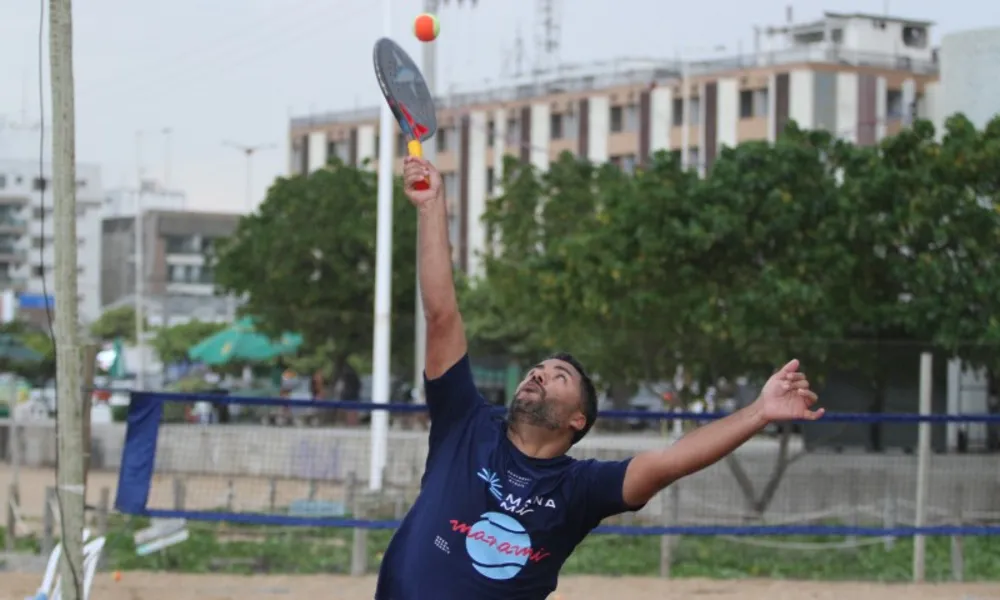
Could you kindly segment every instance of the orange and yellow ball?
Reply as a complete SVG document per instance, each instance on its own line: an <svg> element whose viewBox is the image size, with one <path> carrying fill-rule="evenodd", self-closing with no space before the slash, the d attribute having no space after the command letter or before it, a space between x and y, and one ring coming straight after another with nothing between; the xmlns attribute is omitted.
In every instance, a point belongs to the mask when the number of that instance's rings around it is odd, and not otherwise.
<svg viewBox="0 0 1000 600"><path fill-rule="evenodd" d="M440 23L435 15L424 13L417 16L414 22L414 32L418 40L425 42L430 42L436 39L439 34L440 28Z"/></svg>

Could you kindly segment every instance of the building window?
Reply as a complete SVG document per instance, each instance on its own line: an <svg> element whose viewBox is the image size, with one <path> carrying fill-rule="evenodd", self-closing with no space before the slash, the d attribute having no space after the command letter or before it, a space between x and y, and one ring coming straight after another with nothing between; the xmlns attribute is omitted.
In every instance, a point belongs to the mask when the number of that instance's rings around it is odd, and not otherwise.
<svg viewBox="0 0 1000 600"><path fill-rule="evenodd" d="M624 172L630 174L634 173L637 163L637 159L635 154L630 154L626 155L611 156L610 162L619 168Z"/></svg>
<svg viewBox="0 0 1000 600"><path fill-rule="evenodd" d="M454 150L454 141L455 127L447 127L439 129L435 136L437 152L450 152Z"/></svg>
<svg viewBox="0 0 1000 600"><path fill-rule="evenodd" d="M487 168L486 175L486 192L488 196L493 195L495 188L496 184L495 177L495 170L491 167Z"/></svg>
<svg viewBox="0 0 1000 600"><path fill-rule="evenodd" d="M486 131L486 143L488 147L493 147L495 140L495 121L491 120L487 122Z"/></svg>
<svg viewBox="0 0 1000 600"><path fill-rule="evenodd" d="M396 136L396 143L395 154L398 159L407 155L407 141L403 134L401 133Z"/></svg>
<svg viewBox="0 0 1000 600"><path fill-rule="evenodd" d="M687 120L688 125L700 125L701 119L701 113L700 98L690 98L689 103L689 117Z"/></svg>
<svg viewBox="0 0 1000 600"><path fill-rule="evenodd" d="M684 102L683 98L673 98L672 123L673 126L678 127L683 124L684 110Z"/></svg>
<svg viewBox="0 0 1000 600"><path fill-rule="evenodd" d="M442 179L446 198L455 198L458 192L458 182L457 175L453 170L452 172L444 173Z"/></svg>
<svg viewBox="0 0 1000 600"><path fill-rule="evenodd" d="M0 189L2 189L6 187L6 176L4 175L0 175Z"/></svg>
<svg viewBox="0 0 1000 600"><path fill-rule="evenodd" d="M761 89L745 90L740 91L739 105L740 119L762 118L766 118L769 110L769 94L766 88Z"/></svg>
<svg viewBox="0 0 1000 600"><path fill-rule="evenodd" d="M559 114L552 114L550 117L550 138L553 140L563 139L564 135L563 128L563 115Z"/></svg>
<svg viewBox="0 0 1000 600"><path fill-rule="evenodd" d="M610 110L610 119L609 128L611 133L618 133L624 131L624 111L622 106L612 106Z"/></svg>
<svg viewBox="0 0 1000 600"><path fill-rule="evenodd" d="M888 90L886 94L886 112L887 118L896 120L902 118L904 114L903 99L903 95L901 90Z"/></svg>
<svg viewBox="0 0 1000 600"><path fill-rule="evenodd" d="M689 147L688 152L688 167L696 169L700 168L701 164L700 149L697 147Z"/></svg>
<svg viewBox="0 0 1000 600"><path fill-rule="evenodd" d="M739 103L739 115L741 119L748 119L753 117L753 90L743 90L740 92Z"/></svg>
<svg viewBox="0 0 1000 600"><path fill-rule="evenodd" d="M34 191L44 191L48 186L48 182L46 179L37 177L33 179L32 186Z"/></svg>
<svg viewBox="0 0 1000 600"><path fill-rule="evenodd" d="M507 121L506 136L507 144L513 146L518 146L521 142L520 122L516 119L508 119Z"/></svg>

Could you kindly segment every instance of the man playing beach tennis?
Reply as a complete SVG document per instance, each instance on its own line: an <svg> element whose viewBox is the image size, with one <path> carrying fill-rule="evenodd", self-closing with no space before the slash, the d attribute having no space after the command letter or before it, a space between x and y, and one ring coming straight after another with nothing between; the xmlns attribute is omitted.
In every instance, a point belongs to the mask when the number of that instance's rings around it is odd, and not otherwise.
<svg viewBox="0 0 1000 600"><path fill-rule="evenodd" d="M375 600L545 600L555 589L560 568L579 542L606 517L639 509L668 484L717 462L773 421L819 418L824 411L810 409L817 399L794 359L769 378L753 405L693 431L668 448L644 452L621 462L572 459L565 453L593 427L597 411L596 389L581 365L568 354L553 355L534 366L518 386L506 421L495 418L475 387L467 353L467 342L453 284L446 207L440 175L427 160L404 158L404 181L407 195L419 212L419 273L427 327L425 386L430 417L429 450L420 494L391 541L382 561ZM415 190L414 183L429 180L429 189Z"/></svg>

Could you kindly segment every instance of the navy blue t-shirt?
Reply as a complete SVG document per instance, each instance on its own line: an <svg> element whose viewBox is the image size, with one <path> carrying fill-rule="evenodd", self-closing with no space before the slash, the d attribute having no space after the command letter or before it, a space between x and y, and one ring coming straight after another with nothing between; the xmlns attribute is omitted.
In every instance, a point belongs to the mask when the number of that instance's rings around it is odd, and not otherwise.
<svg viewBox="0 0 1000 600"><path fill-rule="evenodd" d="M424 381L431 420L428 457L419 496L392 539L382 561L374 600L544 600L556 587L559 570L578 543L606 517L631 510L622 499L622 487L628 462L579 461L567 456L541 460L524 455L508 440L505 422L490 414L490 408L475 388L467 355L438 379Z"/></svg>

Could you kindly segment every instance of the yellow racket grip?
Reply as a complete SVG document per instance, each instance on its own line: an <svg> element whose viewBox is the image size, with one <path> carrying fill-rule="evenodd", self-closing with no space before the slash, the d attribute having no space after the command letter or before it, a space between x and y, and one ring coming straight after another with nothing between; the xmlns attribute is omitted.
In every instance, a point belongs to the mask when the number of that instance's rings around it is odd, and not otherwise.
<svg viewBox="0 0 1000 600"><path fill-rule="evenodd" d="M407 142L407 148L409 156L416 158L423 158L422 145L419 139L414 139ZM425 179L425 180L414 185L414 189L421 190L427 190L430 186L429 179Z"/></svg>
<svg viewBox="0 0 1000 600"><path fill-rule="evenodd" d="M407 142L408 154L412 157L419 158L423 158L422 145L419 139L415 139Z"/></svg>

